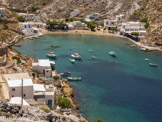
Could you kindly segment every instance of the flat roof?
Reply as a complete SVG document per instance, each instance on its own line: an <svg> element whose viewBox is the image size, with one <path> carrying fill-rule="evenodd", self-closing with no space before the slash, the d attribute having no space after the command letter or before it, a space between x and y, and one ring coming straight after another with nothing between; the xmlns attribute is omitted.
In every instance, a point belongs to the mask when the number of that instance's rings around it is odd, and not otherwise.
<svg viewBox="0 0 162 122"><path fill-rule="evenodd" d="M30 77L28 73L16 73L12 74L3 74L3 76L5 79L6 80L10 80L23 79L29 79Z"/></svg>
<svg viewBox="0 0 162 122"><path fill-rule="evenodd" d="M8 86L11 87L18 87L22 86L22 79L18 79L16 80L7 80ZM23 86L33 86L33 82L32 79L23 79Z"/></svg>
<svg viewBox="0 0 162 122"><path fill-rule="evenodd" d="M46 91L44 85L42 84L33 84L34 91L39 92L45 92Z"/></svg>
<svg viewBox="0 0 162 122"><path fill-rule="evenodd" d="M21 97L12 97L10 101L8 102L11 104L16 104L21 105L22 99ZM23 105L25 105L29 106L29 105L23 98Z"/></svg>

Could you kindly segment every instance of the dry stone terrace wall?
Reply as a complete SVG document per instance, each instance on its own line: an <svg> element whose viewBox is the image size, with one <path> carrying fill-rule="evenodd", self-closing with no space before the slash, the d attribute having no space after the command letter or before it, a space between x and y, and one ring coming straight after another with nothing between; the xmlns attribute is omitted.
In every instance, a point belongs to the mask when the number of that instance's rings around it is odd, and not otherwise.
<svg viewBox="0 0 162 122"><path fill-rule="evenodd" d="M7 55L8 53L8 48L6 47L0 47L0 56Z"/></svg>

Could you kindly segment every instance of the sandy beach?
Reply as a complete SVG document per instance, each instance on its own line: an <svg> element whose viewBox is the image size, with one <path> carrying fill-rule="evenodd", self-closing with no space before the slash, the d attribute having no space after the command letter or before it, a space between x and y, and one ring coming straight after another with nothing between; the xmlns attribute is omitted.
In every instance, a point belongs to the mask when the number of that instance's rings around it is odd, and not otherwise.
<svg viewBox="0 0 162 122"><path fill-rule="evenodd" d="M40 29L42 34L44 35L51 34L85 34L94 35L98 35L111 36L117 36L117 34L112 34L105 31L106 32L102 31L98 31L94 32L87 30L70 30L66 32L60 32L62 31L58 32L52 32L44 29Z"/></svg>

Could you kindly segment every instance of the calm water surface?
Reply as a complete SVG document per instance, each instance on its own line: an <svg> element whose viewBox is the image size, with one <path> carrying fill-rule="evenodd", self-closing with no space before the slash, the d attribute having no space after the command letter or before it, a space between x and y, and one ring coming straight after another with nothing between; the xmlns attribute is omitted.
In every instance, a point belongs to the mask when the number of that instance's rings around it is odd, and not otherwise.
<svg viewBox="0 0 162 122"><path fill-rule="evenodd" d="M100 36L86 35L63 35L49 35L45 36L40 39L29 40L19 43L23 46L15 48L24 54L33 57L34 48L36 53L36 58L42 59L43 58L47 58L46 53L53 51L57 54L56 65L56 70L59 72L69 71L72 72L72 76L81 76L83 80L80 82L71 83L72 87L76 90L76 97L81 108L82 114L92 120L99 118L101 118L110 122L162 122L162 53L158 52L152 52L146 53L139 50L141 49L130 47L132 43L126 39L123 39L115 37ZM71 64L69 60L71 53L79 52L83 56L82 61L78 61L77 60L75 64ZM108 52L112 50L117 53L117 58L114 58L108 55ZM158 64L157 68L148 66L150 62ZM51 47L51 44L62 45L60 48ZM91 59L91 56L95 56L97 59ZM149 59L149 61L145 61L145 57ZM88 50L93 50L93 52L89 52Z"/></svg>

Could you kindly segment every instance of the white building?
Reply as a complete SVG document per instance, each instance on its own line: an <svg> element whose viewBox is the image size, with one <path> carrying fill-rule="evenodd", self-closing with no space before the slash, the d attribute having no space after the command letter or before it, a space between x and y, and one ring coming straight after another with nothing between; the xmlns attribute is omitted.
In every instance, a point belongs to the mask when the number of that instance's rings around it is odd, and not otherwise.
<svg viewBox="0 0 162 122"><path fill-rule="evenodd" d="M115 19L117 22L119 24L125 21L124 20L125 18L123 17L126 17L122 14L118 15L116 15L116 19Z"/></svg>
<svg viewBox="0 0 162 122"><path fill-rule="evenodd" d="M94 13L90 15L88 15L85 17L85 21L92 22L90 21L94 21L100 17L102 15L99 13Z"/></svg>
<svg viewBox="0 0 162 122"><path fill-rule="evenodd" d="M12 97L21 97L22 95L22 90L23 92L23 96L26 100L27 99L33 98L33 83L32 79L18 79L16 80L7 80L7 83L9 91L9 95L10 99Z"/></svg>
<svg viewBox="0 0 162 122"><path fill-rule="evenodd" d="M20 16L26 19L27 20L33 20L37 17L36 16L35 14L25 13L18 13L18 16Z"/></svg>
<svg viewBox="0 0 162 122"><path fill-rule="evenodd" d="M105 19L104 22L104 28L107 28L108 30L113 27L116 28L121 25L124 20L124 15L122 14L118 15L117 14L115 19Z"/></svg>
<svg viewBox="0 0 162 122"><path fill-rule="evenodd" d="M34 99L39 102L44 102L42 103L46 102L45 103L52 106L52 108L54 108L55 98L55 88L52 84L50 85L45 85L45 86L42 84L34 84Z"/></svg>
<svg viewBox="0 0 162 122"><path fill-rule="evenodd" d="M45 29L46 25L46 23L38 22L27 22L33 27Z"/></svg>
<svg viewBox="0 0 162 122"><path fill-rule="evenodd" d="M80 10L76 9L70 13L70 17L75 17L79 15L80 14Z"/></svg>
<svg viewBox="0 0 162 122"><path fill-rule="evenodd" d="M55 11L51 11L50 14L51 16L55 16L57 12Z"/></svg>
<svg viewBox="0 0 162 122"><path fill-rule="evenodd" d="M80 21L72 21L74 22L66 23L68 26L69 31L70 30L74 30L76 28L87 27L85 23L83 23Z"/></svg>
<svg viewBox="0 0 162 122"><path fill-rule="evenodd" d="M104 28L105 28L109 29L113 27L116 28L117 26L117 20L113 20L105 19L104 22Z"/></svg>
<svg viewBox="0 0 162 122"><path fill-rule="evenodd" d="M145 24L146 23L136 22L129 22L125 23L122 23L122 25L120 31L121 34L127 34L125 33L130 34L133 32L136 32L140 34L140 35L144 33L146 33Z"/></svg>
<svg viewBox="0 0 162 122"><path fill-rule="evenodd" d="M6 17L6 9L4 8L0 8L0 19L5 19Z"/></svg>
<svg viewBox="0 0 162 122"><path fill-rule="evenodd" d="M26 37L34 36L38 36L42 35L39 31L37 27L31 27L33 26L37 26L35 25L42 27L40 26L44 26L40 24L35 24L28 22L22 22L24 23L19 23L19 27L22 31Z"/></svg>
<svg viewBox="0 0 162 122"><path fill-rule="evenodd" d="M47 59L39 59L38 62L32 63L32 67L33 71L37 71L43 74L44 74L45 77L51 77L52 75L52 71L54 68L55 62L51 61L50 61Z"/></svg>

